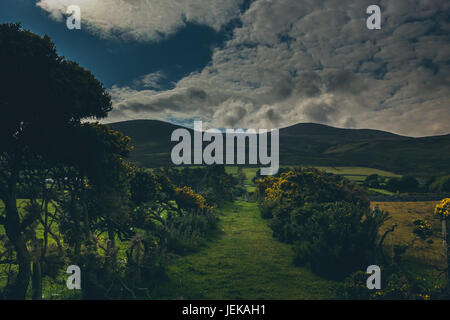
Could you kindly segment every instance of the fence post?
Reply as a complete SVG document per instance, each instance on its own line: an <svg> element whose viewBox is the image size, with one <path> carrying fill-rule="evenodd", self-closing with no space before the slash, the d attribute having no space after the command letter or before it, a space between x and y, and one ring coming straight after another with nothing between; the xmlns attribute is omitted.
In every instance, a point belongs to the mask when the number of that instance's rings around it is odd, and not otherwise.
<svg viewBox="0 0 450 320"><path fill-rule="evenodd" d="M446 270L447 286L447 291L450 292L450 271L449 264L450 266L449 259L449 248L447 238L448 233L447 226L447 219L444 215L444 217L442 217L442 227L443 243L444 247L445 265Z"/></svg>

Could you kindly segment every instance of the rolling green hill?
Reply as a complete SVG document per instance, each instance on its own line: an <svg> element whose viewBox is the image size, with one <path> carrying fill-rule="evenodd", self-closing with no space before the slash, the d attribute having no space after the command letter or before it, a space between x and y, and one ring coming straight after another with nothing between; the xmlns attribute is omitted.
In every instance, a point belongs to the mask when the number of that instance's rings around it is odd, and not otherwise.
<svg viewBox="0 0 450 320"><path fill-rule="evenodd" d="M342 129L319 124L307 123L303 123L280 129L280 165L348 166L355 166L377 168L403 174L412 173L416 175L441 175L450 173L450 135L416 138L402 136L382 131L363 129ZM171 133L180 126L156 120L135 120L110 124L112 128L120 131L132 138L136 149L132 152L131 159L143 166L149 167L166 166L171 164L170 157L171 148L177 143L170 141Z"/></svg>

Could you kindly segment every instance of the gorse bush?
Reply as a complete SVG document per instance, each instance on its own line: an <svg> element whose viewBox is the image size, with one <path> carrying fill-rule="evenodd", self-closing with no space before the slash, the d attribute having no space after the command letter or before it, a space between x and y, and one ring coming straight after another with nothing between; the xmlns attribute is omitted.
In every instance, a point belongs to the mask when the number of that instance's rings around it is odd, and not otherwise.
<svg viewBox="0 0 450 320"><path fill-rule="evenodd" d="M444 198L446 199L442 199L439 204L436 205L434 213L442 218L448 218L450 215L450 198Z"/></svg>
<svg viewBox="0 0 450 320"><path fill-rule="evenodd" d="M295 257L294 262L299 265L308 264L314 273L333 278L341 278L354 271L363 269L375 262L379 228L386 219L386 214L381 212L373 213L368 209L352 203L338 202L326 204L309 204L290 213L290 223L275 229L273 219L271 224L275 234L283 241L287 240L294 243Z"/></svg>
<svg viewBox="0 0 450 320"><path fill-rule="evenodd" d="M363 189L341 177L314 169L300 169L300 170L284 172L278 177L267 177L257 181L257 195L260 202L261 216L270 219L268 223L275 237L281 241L294 244L295 256L294 262L298 265L309 265L313 271L318 274L332 278L341 278L352 272L373 264L376 257L379 228L388 217L387 213L380 211L370 211L369 202Z"/></svg>
<svg viewBox="0 0 450 320"><path fill-rule="evenodd" d="M222 206L225 202L233 200L242 193L242 187L239 186L239 180L226 172L224 165L211 165L213 166L194 168L185 167L181 169L165 169L160 172L169 177L174 186L181 188L188 186L195 192L201 195L206 199L208 204L214 206Z"/></svg>
<svg viewBox="0 0 450 320"><path fill-rule="evenodd" d="M423 240L425 240L429 238L433 235L433 233L431 225L428 221L421 219L417 219L413 222L414 226L413 233L419 237Z"/></svg>
<svg viewBox="0 0 450 320"><path fill-rule="evenodd" d="M265 217L271 217L271 211L278 207L282 207L289 211L307 204L314 203L324 203L340 201L346 202L357 203L364 207L369 207L369 201L365 192L361 187L339 176L312 168L300 169L283 173L278 177L268 177L257 181L256 193L261 203L259 204Z"/></svg>
<svg viewBox="0 0 450 320"><path fill-rule="evenodd" d="M175 200L178 206L182 208L196 212L205 212L209 211L213 209L213 207L207 204L205 198L201 195L194 192L191 187L185 186L182 188L175 188Z"/></svg>

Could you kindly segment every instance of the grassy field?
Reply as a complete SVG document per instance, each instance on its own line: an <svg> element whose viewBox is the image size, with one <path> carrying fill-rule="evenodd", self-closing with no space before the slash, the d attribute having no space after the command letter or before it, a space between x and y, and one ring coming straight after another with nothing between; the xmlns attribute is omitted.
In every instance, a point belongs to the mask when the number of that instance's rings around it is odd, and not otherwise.
<svg viewBox="0 0 450 320"><path fill-rule="evenodd" d="M391 172L372 168L358 167L325 167L315 166L319 169L331 173L343 176L351 181L360 182L364 181L367 176L374 174L376 174L382 177L390 178L395 177L401 177L401 175ZM246 184L252 184L251 180L255 177L257 172L258 168L250 167L244 167L243 170L247 177ZM237 173L237 166L226 166L226 171L231 174L236 175ZM280 166L283 167L296 167L294 166ZM310 167L308 166L302 166L305 167Z"/></svg>
<svg viewBox="0 0 450 320"><path fill-rule="evenodd" d="M293 253L290 246L274 239L266 221L261 218L256 203L248 202L237 202L227 206L222 212L220 225L222 230L222 235L217 239L210 242L207 247L194 254L177 259L169 268L170 281L159 294L164 298L202 299L330 299L335 298L335 289L336 283L321 278L313 274L307 268L301 268L293 266Z"/></svg>
<svg viewBox="0 0 450 320"><path fill-rule="evenodd" d="M444 248L442 239L440 219L433 214L435 205L439 202L428 201L430 202L372 202L372 206L378 205L380 209L387 210L392 218L382 227L381 232L382 233L394 224L398 225L395 231L387 236L385 242L385 251L390 254L394 244L409 244L414 237L413 230L414 226L413 222L417 219L423 219L429 221L432 227L433 233L431 244L420 240L416 241L413 247L409 249L405 254L405 262L410 270L414 273L420 274L431 282L436 281L439 274L433 266L440 268L444 268L444 260L442 255Z"/></svg>
<svg viewBox="0 0 450 320"><path fill-rule="evenodd" d="M327 167L315 166L319 169L327 172L343 176L348 179L355 182L360 182L364 181L367 176L374 174L376 174L382 177L390 178L395 177L401 177L401 175L396 174L392 172L371 168L361 167ZM307 167L309 166L304 166Z"/></svg>
<svg viewBox="0 0 450 320"><path fill-rule="evenodd" d="M376 192L382 195L392 196L396 194L393 192L388 191L388 190L372 188L366 188L370 191Z"/></svg>

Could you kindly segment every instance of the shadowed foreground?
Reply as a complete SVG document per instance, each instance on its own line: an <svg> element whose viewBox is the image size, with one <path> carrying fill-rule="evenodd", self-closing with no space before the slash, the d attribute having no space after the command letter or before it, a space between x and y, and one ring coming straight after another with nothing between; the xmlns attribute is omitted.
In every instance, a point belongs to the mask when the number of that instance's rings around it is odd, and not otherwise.
<svg viewBox="0 0 450 320"><path fill-rule="evenodd" d="M293 253L290 246L280 242L272 237L272 233L267 224L261 217L256 203L248 202L237 202L226 207L222 210L220 227L223 233L219 238L211 241L207 246L194 254L180 258L173 263L169 269L170 284L162 288L161 298L206 299L335 299L335 282L326 280L314 275L307 269L293 266Z"/></svg>

